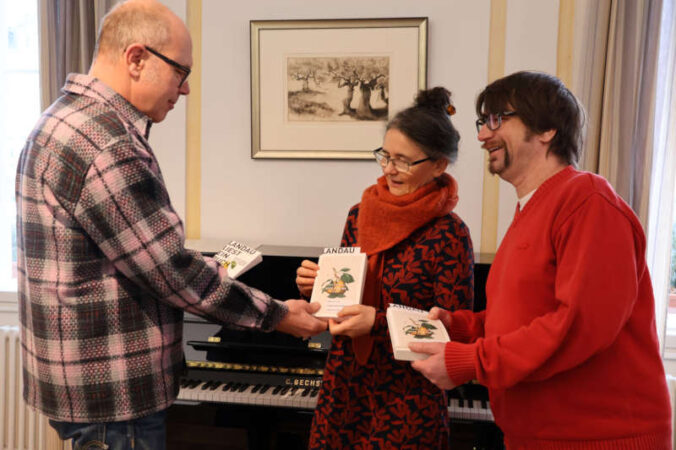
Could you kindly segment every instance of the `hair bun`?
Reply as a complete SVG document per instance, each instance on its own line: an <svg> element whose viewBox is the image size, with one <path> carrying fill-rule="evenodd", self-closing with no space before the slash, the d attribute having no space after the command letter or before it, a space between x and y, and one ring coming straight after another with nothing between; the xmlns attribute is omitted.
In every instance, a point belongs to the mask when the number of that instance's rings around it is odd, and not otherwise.
<svg viewBox="0 0 676 450"><path fill-rule="evenodd" d="M416 97L415 102L418 107L434 109L443 111L445 114L452 115L455 113L455 109L450 100L451 93L443 87L438 86L431 89L419 91Z"/></svg>

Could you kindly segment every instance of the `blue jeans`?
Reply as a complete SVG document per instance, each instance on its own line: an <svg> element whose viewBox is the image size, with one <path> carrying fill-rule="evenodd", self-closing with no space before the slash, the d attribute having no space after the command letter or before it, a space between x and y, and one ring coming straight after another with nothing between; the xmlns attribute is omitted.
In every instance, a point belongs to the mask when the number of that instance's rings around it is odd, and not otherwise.
<svg viewBox="0 0 676 450"><path fill-rule="evenodd" d="M128 421L96 423L80 423L49 421L50 425L57 431L62 440L72 439L73 450L97 450L101 449L112 450L166 450L166 410L143 417Z"/></svg>

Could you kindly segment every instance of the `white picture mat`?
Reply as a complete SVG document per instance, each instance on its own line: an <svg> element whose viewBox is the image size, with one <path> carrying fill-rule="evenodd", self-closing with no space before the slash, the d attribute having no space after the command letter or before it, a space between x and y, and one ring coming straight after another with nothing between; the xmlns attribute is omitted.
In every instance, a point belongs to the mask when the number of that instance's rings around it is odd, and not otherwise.
<svg viewBox="0 0 676 450"><path fill-rule="evenodd" d="M414 27L394 28L314 29L263 29L259 31L260 115L260 145L262 151L293 150L361 151L374 149L381 146L385 122L379 121L300 123L286 121L287 95L286 76L286 58L290 56L386 56L390 57L389 104L390 117L398 111L412 104L419 87L419 29Z"/></svg>

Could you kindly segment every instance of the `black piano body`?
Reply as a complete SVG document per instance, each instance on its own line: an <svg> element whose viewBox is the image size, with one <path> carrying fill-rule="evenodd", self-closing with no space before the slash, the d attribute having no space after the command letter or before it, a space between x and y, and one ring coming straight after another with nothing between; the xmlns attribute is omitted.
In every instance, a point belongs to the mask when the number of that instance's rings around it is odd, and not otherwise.
<svg viewBox="0 0 676 450"><path fill-rule="evenodd" d="M270 333L233 329L211 323L187 314L184 330L184 346L188 371L183 379L178 402L168 410L168 449L296 449L307 448L307 439L331 338L327 331L307 341L277 332ZM451 416L451 449L502 450L502 434L492 421L486 389L478 384L467 384L449 392L449 412ZM261 246L263 261L239 277L242 282L262 290L279 299L298 298L295 282L295 271L303 259L316 259L322 248ZM485 282L492 256L478 254L475 265L475 310L485 309ZM204 251L207 256L214 252Z"/></svg>

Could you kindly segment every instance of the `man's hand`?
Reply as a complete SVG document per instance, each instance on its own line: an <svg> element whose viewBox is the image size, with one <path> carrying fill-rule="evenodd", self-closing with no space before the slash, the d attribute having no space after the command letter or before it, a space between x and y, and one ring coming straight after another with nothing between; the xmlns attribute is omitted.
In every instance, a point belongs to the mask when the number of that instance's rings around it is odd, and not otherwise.
<svg viewBox="0 0 676 450"><path fill-rule="evenodd" d="M332 319L329 320L329 328L332 335L346 335L352 338L370 333L375 321L376 311L374 307L359 304L344 307L338 314L339 319L343 319L340 322Z"/></svg>
<svg viewBox="0 0 676 450"><path fill-rule="evenodd" d="M288 312L282 320L278 324L276 330L282 332L293 335L297 337L307 338L315 335L327 329L327 323L311 315L320 309L319 303L309 303L304 300L288 300L283 303L288 307Z"/></svg>
<svg viewBox="0 0 676 450"><path fill-rule="evenodd" d="M411 364L414 369L418 371L438 387L442 389L449 390L456 387L448 375L446 368L444 355L445 343L412 343L408 345L412 351L420 353L425 353L430 355L427 359L414 361Z"/></svg>
<svg viewBox="0 0 676 450"><path fill-rule="evenodd" d="M319 267L315 262L308 260L303 260L300 267L298 267L297 272L296 284L302 297L306 298L310 298Z"/></svg>

